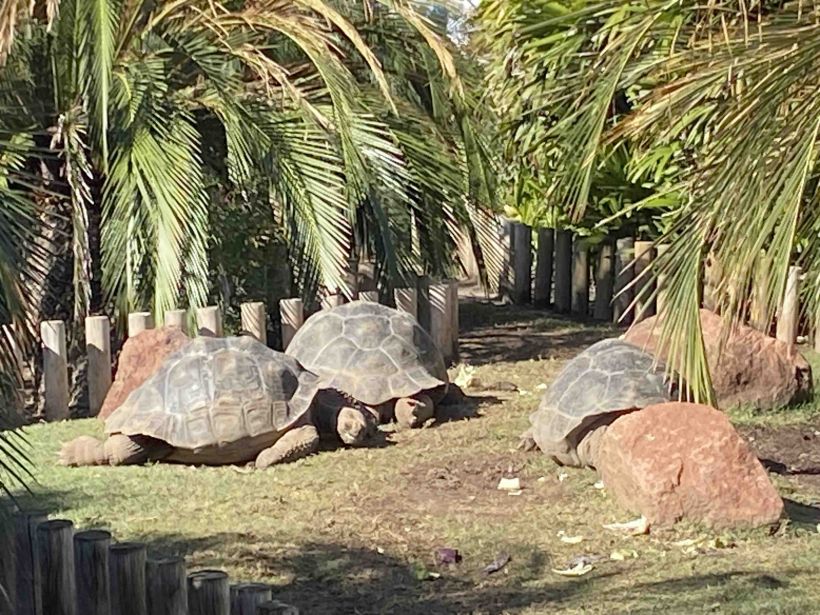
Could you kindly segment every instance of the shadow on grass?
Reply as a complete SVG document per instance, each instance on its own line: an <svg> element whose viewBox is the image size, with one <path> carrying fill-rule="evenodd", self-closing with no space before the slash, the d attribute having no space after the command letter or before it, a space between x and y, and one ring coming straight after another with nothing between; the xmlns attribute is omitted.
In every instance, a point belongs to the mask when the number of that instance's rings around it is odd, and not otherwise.
<svg viewBox="0 0 820 615"><path fill-rule="evenodd" d="M815 532L820 522L820 507L804 504L788 499L784 498L784 502L785 512L788 517L794 524L807 526Z"/></svg>

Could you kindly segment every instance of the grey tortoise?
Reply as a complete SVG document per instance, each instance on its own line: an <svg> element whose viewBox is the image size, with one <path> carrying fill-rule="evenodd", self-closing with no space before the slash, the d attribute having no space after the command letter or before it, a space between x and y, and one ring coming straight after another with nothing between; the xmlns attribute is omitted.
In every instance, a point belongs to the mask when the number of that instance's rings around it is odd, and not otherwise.
<svg viewBox="0 0 820 615"><path fill-rule="evenodd" d="M449 380L442 354L428 334L411 315L377 303L365 301L355 301L313 314L296 333L286 351L310 371L320 376L329 386L346 394L352 399L368 408L381 423L393 420L406 427L417 427L435 415L435 407L447 394Z"/></svg>
<svg viewBox="0 0 820 615"><path fill-rule="evenodd" d="M671 400L675 389L665 375L665 366L651 355L632 345L619 339L606 339L592 345L576 356L567 364L544 394L538 409L530 417L531 428L522 435L521 448L531 450L537 447L560 465L596 468L595 459L601 438L607 426L621 414Z"/></svg>
<svg viewBox="0 0 820 615"><path fill-rule="evenodd" d="M85 435L64 445L60 453L60 464L69 466L138 464L151 460L208 465L232 464L254 461L257 468L292 461L315 452L319 443L318 426L334 429L342 441L348 444L362 444L375 430L375 421L366 411L340 404L332 408L332 396L317 404L323 388L320 378L304 369L293 358L270 349L253 338L244 336L229 338L198 337L167 357L157 372L131 393L122 405L105 422L107 439L103 442Z"/></svg>

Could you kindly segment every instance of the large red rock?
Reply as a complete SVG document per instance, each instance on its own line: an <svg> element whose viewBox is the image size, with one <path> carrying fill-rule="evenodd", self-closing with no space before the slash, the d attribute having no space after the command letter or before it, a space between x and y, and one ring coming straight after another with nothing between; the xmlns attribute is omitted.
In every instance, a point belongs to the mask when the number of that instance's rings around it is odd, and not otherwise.
<svg viewBox="0 0 820 615"><path fill-rule="evenodd" d="M157 371L167 356L183 346L191 340L178 327L164 327L155 329L148 329L127 340L123 346L119 359L115 379L97 417L104 420L122 404L131 392L142 384Z"/></svg>
<svg viewBox="0 0 820 615"><path fill-rule="evenodd" d="M652 525L667 526L682 520L700 522L713 527L759 526L777 522L783 511L783 503L762 465L722 412L709 407L695 404L671 402L651 406L618 418L607 429L602 438L596 461L607 489L624 507L647 518Z"/></svg>
<svg viewBox="0 0 820 615"><path fill-rule="evenodd" d="M812 378L811 367L801 354L792 347L748 326L740 325L732 330L721 348L722 321L720 316L708 310L701 309L700 314L707 359L713 386L719 407L725 409L740 405L748 405L758 409L768 409L808 398L812 391ZM659 348L659 337L661 325L656 316L638 324L625 334L625 340L667 361L666 348Z"/></svg>

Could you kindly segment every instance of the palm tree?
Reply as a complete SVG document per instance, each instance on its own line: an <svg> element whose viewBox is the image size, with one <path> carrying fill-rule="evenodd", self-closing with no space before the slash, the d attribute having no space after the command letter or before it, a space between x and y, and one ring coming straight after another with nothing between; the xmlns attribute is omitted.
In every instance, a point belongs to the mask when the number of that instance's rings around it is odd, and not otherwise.
<svg viewBox="0 0 820 615"><path fill-rule="evenodd" d="M797 258L807 271L806 305L814 313L820 298L820 256L817 231L820 200L817 146L820 127L820 13L817 6L800 2L722 1L703 3L660 0L618 2L605 0L593 2L524 0L509 2L483 1L480 18L489 35L498 37L493 66L500 97L520 100L513 124L530 150L555 160L549 188L552 201L575 220L581 220L590 203L597 169L612 147L627 145L634 150L631 166L638 168L660 163L652 199L668 199L672 221L660 239L672 246L655 264L652 273L666 275L668 287L661 336L669 351L670 364L691 386L695 400L713 401L699 320L700 283L707 254L722 264L717 280L717 306L728 328L747 317L755 283L764 313L772 316L782 295L789 266ZM498 55L505 42L511 51Z"/></svg>

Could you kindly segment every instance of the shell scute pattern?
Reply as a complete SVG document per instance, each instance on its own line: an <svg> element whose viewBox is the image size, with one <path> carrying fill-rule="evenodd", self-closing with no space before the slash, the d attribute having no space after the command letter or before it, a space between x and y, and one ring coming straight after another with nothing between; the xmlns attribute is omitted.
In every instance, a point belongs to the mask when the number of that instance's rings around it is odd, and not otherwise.
<svg viewBox="0 0 820 615"><path fill-rule="evenodd" d="M665 374L665 367L652 356L638 348L619 339L607 339L592 345L568 363L544 395L537 411L530 416L535 440L543 452L572 450L586 426L604 414L642 408L648 405L668 401L671 397Z"/></svg>
<svg viewBox="0 0 820 615"><path fill-rule="evenodd" d="M250 337L228 338L211 338L199 337L168 357L159 371L132 393L106 421L106 432L150 436L167 442L177 448L194 450L234 442L243 438L285 430L308 410L317 391L318 379L314 375L304 371L293 358L274 351Z"/></svg>
<svg viewBox="0 0 820 615"><path fill-rule="evenodd" d="M319 312L310 317L294 337L287 351L307 369L323 378L325 384L365 404L377 405L399 397L406 397L444 385L448 380L443 358L430 337L410 315L376 303L361 301L355 301L332 309Z"/></svg>

